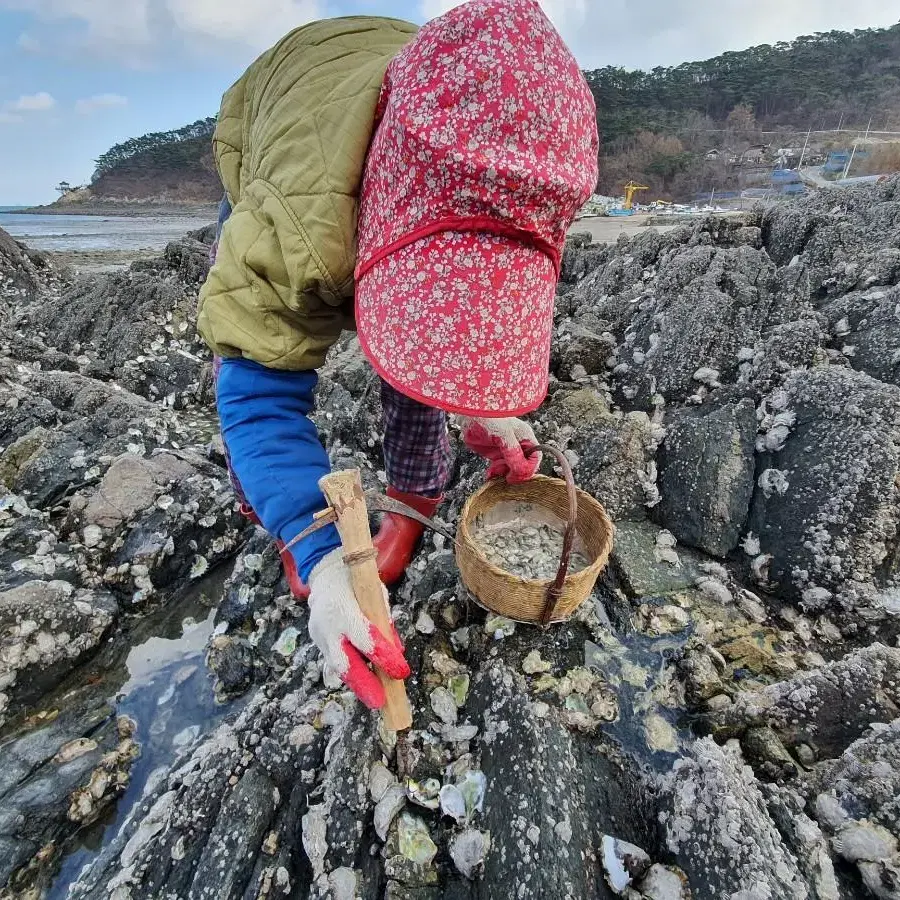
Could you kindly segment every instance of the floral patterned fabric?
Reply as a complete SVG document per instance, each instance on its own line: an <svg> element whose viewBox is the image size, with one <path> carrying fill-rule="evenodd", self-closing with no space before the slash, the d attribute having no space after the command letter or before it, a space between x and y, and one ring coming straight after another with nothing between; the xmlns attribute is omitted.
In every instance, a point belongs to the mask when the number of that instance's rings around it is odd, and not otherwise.
<svg viewBox="0 0 900 900"><path fill-rule="evenodd" d="M383 379L408 396L448 411L480 416L512 416L535 409L546 394L555 284L566 230L596 185L598 141L594 101L577 63L535 0L472 0L426 25L389 65L379 103L381 120L368 154L360 204L356 303L358 329L363 349Z"/></svg>

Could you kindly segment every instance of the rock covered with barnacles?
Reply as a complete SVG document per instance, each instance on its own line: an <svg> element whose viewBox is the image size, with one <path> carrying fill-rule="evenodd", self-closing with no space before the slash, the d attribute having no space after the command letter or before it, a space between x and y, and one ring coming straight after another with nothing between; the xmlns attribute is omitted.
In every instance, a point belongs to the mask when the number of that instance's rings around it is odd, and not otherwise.
<svg viewBox="0 0 900 900"><path fill-rule="evenodd" d="M6 333L0 358L6 415L0 426L0 478L13 492L0 502L0 585L6 591L34 581L114 596L120 610L144 610L146 598L162 603L221 559L237 556L218 603L206 659L221 703L240 697L228 722L161 767L76 881L71 898L239 897L426 898L627 898L631 900L894 897L897 865L897 475L896 387L888 353L898 272L892 260L900 182L816 200L731 220L719 217L599 248L582 239L567 249L556 317L549 401L531 418L539 437L562 446L580 486L601 499L618 521L613 557L591 600L568 622L545 632L482 611L460 582L449 543L428 536L391 601L412 668L413 729L394 736L328 676L306 634L306 606L292 602L270 539L234 517L219 448L206 448L216 428L190 385L170 403L148 365L181 384L172 357L195 352L164 327L189 306L196 251L189 246L117 283L132 318L146 308L158 321L139 335L141 363L118 384L108 364L118 326L111 315L89 328L85 312L103 291L79 288L77 328L55 323L29 341ZM56 811L31 833L4 817L0 838L16 851L9 877L46 870L45 842L68 840L95 793L111 799L129 771L124 756L97 765L90 739L107 748L86 721L48 738L49 725L15 738L16 767L0 788L27 812L25 767L37 759ZM335 347L323 372L316 421L336 468L360 467L367 488L385 485L378 382L349 335ZM464 501L481 483L484 464L459 446L442 518L454 526ZM56 770L81 763L71 782Z"/></svg>
<svg viewBox="0 0 900 900"><path fill-rule="evenodd" d="M209 364L210 354L195 328L198 291L209 269L209 246L191 236L169 244L160 258L136 262L126 271L82 277L65 289L57 302L37 305L28 314L26 327L56 349L84 359L84 364L106 380L113 379L131 392L178 408L212 403L213 395Z"/></svg>
<svg viewBox="0 0 900 900"><path fill-rule="evenodd" d="M46 254L31 249L13 238L4 230L0 228L0 325L6 324L9 319L15 316L23 302L30 303L39 297L52 292L67 281L67 275L54 270Z"/></svg>
<svg viewBox="0 0 900 900"><path fill-rule="evenodd" d="M118 617L118 606L113 595L84 589L77 590L67 581L32 580L0 593L0 719L1 725L10 702L25 703L35 700L55 686L82 661L96 651Z"/></svg>
<svg viewBox="0 0 900 900"><path fill-rule="evenodd" d="M717 557L725 558L736 548L741 536L741 526L747 517L754 487L754 447L757 431L756 409L751 399L744 398L731 401L713 402L687 409L672 417L660 455L660 490L662 499L658 509L659 520L681 541Z"/></svg>
<svg viewBox="0 0 900 900"><path fill-rule="evenodd" d="M900 648L876 644L849 654L835 661L795 675L790 679L736 694L728 707L710 714L710 719L719 734L731 736L752 725L764 725L774 729L790 750L802 744L812 749L816 758L833 759L839 751L864 734L873 723L895 721L900 715Z"/></svg>
<svg viewBox="0 0 900 900"><path fill-rule="evenodd" d="M0 788L5 810L0 823L0 887L21 898L45 888L59 857L80 830L109 814L128 786L132 761L141 752L134 737L117 734L115 710L103 693L105 677L120 678L113 666L128 649L127 633L145 611L164 608L238 550L246 526L237 514L221 456L209 444L218 427L210 412L202 408L176 413L165 397L134 393L114 349L150 334L145 325L165 334L166 313L178 314L167 300L178 294L168 262L142 283L158 300L156 324L131 281L121 279L97 291L90 310L75 299L97 282L75 284L47 260L20 247L14 254L0 235L0 257L15 270L0 279L0 297L11 315L0 315L0 723L0 754L6 763ZM83 698L93 690L101 692L99 702ZM123 308L142 322L125 322Z"/></svg>
<svg viewBox="0 0 900 900"><path fill-rule="evenodd" d="M882 572L895 570L900 507L900 388L880 382L868 375L838 366L793 372L778 391L763 400L758 462L759 482L748 526L760 537L761 552L770 557L767 580L798 599L809 609L829 608L838 600L851 604Z"/></svg>
<svg viewBox="0 0 900 900"><path fill-rule="evenodd" d="M709 739L695 741L683 759L678 761L663 782L660 820L668 847L690 875L692 885L699 896L736 898L767 897L810 898L809 885L797 859L786 845L767 809L765 797L751 769L746 766L737 748L719 746Z"/></svg>
<svg viewBox="0 0 900 900"><path fill-rule="evenodd" d="M108 703L101 697L80 708L65 710L35 731L14 736L1 742L4 764L0 777L0 797L3 801L0 816L0 879L10 897L35 896L29 892L47 878L47 868L56 845L65 841L73 830L93 825L111 812L129 784L133 765L141 752L134 736L134 722L124 717L116 717Z"/></svg>
<svg viewBox="0 0 900 900"><path fill-rule="evenodd" d="M662 435L643 462L634 455L615 483L624 485L639 472L651 513L688 546L724 558L750 533L759 546L748 561L748 575L764 590L784 592L807 610L859 608L868 612L845 623L849 632L881 618L878 591L898 577L898 412L897 376L900 359L896 224L892 215L900 194L900 180L893 178L879 184L753 211L739 220L717 217L661 235L650 233L603 248L573 243L566 258L570 281L559 305L560 328L584 327L613 339L605 373L591 374L559 363L550 403L574 390L590 393L614 415L645 414ZM595 472L604 470L603 451L623 458L619 435L592 433L588 452L561 428L552 437L565 442L591 471L578 476L619 515L633 517L639 506L620 502L622 490L598 482ZM597 416L581 415L580 434L590 433ZM756 234L748 241L742 227Z"/></svg>

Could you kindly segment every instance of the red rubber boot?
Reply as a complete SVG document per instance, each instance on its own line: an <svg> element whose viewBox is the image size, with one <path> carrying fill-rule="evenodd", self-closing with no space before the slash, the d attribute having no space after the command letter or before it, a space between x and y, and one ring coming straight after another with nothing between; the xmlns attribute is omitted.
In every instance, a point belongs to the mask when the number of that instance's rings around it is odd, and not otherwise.
<svg viewBox="0 0 900 900"><path fill-rule="evenodd" d="M388 586L392 586L402 579L410 563L418 543L424 532L424 526L414 520L397 513L385 513L378 534L372 539L377 553L377 565L382 582ZM387 496L409 506L424 516L433 517L444 497L430 498L415 494L406 494L388 486Z"/></svg>

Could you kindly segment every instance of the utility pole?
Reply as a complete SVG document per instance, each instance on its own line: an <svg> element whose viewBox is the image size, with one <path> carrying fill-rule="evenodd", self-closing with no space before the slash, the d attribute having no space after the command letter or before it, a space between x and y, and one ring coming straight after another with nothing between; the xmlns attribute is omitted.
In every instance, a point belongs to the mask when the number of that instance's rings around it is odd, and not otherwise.
<svg viewBox="0 0 900 900"><path fill-rule="evenodd" d="M849 158L841 179L841 180L845 180L848 176L856 151L859 138L854 141L853 149Z"/></svg>
<svg viewBox="0 0 900 900"><path fill-rule="evenodd" d="M841 130L844 117L844 113L842 112L840 117L839 124L837 130L839 133Z"/></svg>
<svg viewBox="0 0 900 900"><path fill-rule="evenodd" d="M873 119L874 118L870 117L869 124L868 122L865 138L868 139L871 128L871 126Z"/></svg>
<svg viewBox="0 0 900 900"><path fill-rule="evenodd" d="M799 172L801 170L808 146L811 134L811 127L808 132L797 168Z"/></svg>

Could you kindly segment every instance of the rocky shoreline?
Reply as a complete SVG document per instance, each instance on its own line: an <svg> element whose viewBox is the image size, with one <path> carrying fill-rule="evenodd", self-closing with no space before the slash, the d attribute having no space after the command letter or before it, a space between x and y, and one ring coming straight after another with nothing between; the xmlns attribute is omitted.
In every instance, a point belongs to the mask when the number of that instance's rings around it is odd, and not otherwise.
<svg viewBox="0 0 900 900"><path fill-rule="evenodd" d="M6 721L0 736L0 885L8 898L204 898L315 897L407 900L623 897L633 900L843 900L900 895L900 178L882 184L754 211L741 220L713 218L600 246L575 235L566 250L557 311L550 396L532 420L539 437L563 446L580 485L603 502L618 525L613 558L593 597L574 619L545 633L485 614L462 589L452 554L441 538L428 538L393 603L413 668L414 729L397 740L338 686L323 683L318 653L306 640L305 609L290 600L270 540L236 514L218 440L207 353L193 330L196 293L206 274L209 228L122 272L74 279L0 233L0 712ZM161 712L127 707L104 673L138 627L149 631L195 590L215 609L203 667L191 669L219 704L158 751ZM336 467L360 467L368 487L383 485L379 406L371 372L349 334L333 351L320 381L317 423ZM481 464L461 449L443 517L452 525L481 476ZM117 816L63 884L53 878L61 863L113 809ZM152 709L165 711L182 696L173 669L165 701ZM129 794L143 759L154 764Z"/></svg>
<svg viewBox="0 0 900 900"><path fill-rule="evenodd" d="M120 216L151 216L155 217L166 216L207 216L213 221L217 216L217 204L213 202L202 203L196 202L177 203L121 200L97 201L73 203L62 203L58 201L52 204L29 208L17 209L17 213L54 216L79 215L111 217Z"/></svg>

